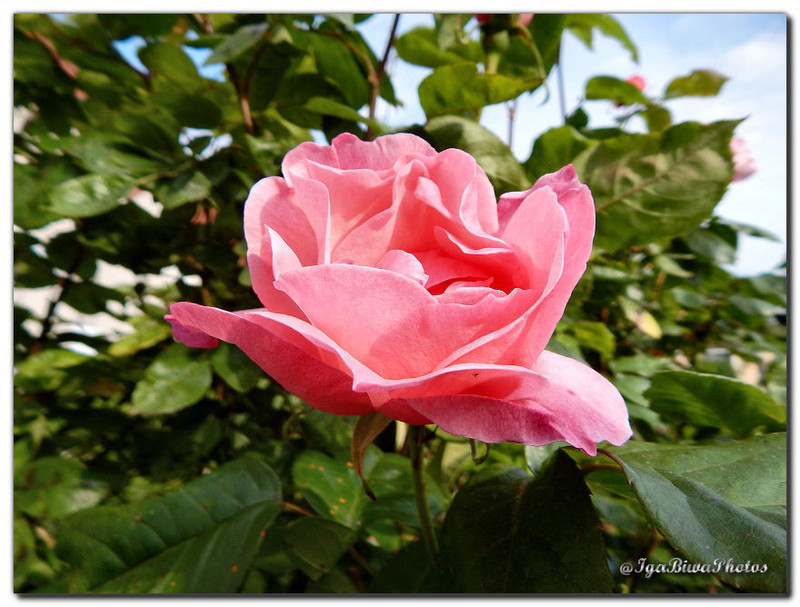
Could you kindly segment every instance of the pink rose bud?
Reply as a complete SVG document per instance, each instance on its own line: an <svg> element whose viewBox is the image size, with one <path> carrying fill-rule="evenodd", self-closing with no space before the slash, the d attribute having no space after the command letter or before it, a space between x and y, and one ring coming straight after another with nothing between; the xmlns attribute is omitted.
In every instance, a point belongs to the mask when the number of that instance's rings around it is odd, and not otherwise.
<svg viewBox="0 0 800 607"><path fill-rule="evenodd" d="M739 181L750 177L757 169L757 165L754 159L746 147L744 140L735 136L731 138L730 145L733 156L734 170L731 182Z"/></svg>
<svg viewBox="0 0 800 607"><path fill-rule="evenodd" d="M517 17L517 22L519 26L523 27L527 27L533 19L534 14L518 14Z"/></svg>
<svg viewBox="0 0 800 607"><path fill-rule="evenodd" d="M527 27L533 19L534 14L519 14L514 16L514 20L516 24L522 27ZM480 25L485 25L489 23L493 14L475 14L476 19Z"/></svg>
<svg viewBox="0 0 800 607"><path fill-rule="evenodd" d="M634 85L638 90L643 91L646 86L646 80L642 76L638 75L634 75L630 77L625 81Z"/></svg>
<svg viewBox="0 0 800 607"><path fill-rule="evenodd" d="M540 178L528 191L503 194L498 203L488 177L469 154L454 148L438 153L421 138L408 134L385 135L370 143L343 133L329 147L306 142L285 155L281 177L267 177L254 185L245 204L244 225L251 282L263 307L235 312L184 302L171 305L169 318L177 340L194 347L214 347L220 339L237 345L275 380L316 409L342 415L381 414L412 425L435 424L447 432L491 443L508 441L537 445L563 440L594 456L598 441L622 444L632 435L625 404L615 386L591 367L545 349L572 291L585 270L596 226L592 195L570 166Z"/></svg>

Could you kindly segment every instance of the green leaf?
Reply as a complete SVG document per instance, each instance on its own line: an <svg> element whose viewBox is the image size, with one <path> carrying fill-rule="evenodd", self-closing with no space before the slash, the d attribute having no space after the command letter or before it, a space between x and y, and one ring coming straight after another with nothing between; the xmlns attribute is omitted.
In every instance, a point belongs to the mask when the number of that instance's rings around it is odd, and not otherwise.
<svg viewBox="0 0 800 607"><path fill-rule="evenodd" d="M181 172L174 177L161 181L154 191L155 199L163 204L165 209L173 209L189 202L193 202L207 198L211 192L212 184L208 178L197 167Z"/></svg>
<svg viewBox="0 0 800 607"><path fill-rule="evenodd" d="M626 134L603 140L579 155L574 162L577 172L592 191L598 212L596 246L610 251L683 234L697 227L712 211L726 190L732 170L729 142L737 121L727 121L706 126L696 123L685 123L672 127L663 133L646 135Z"/></svg>
<svg viewBox="0 0 800 607"><path fill-rule="evenodd" d="M713 445L696 446L659 444L635 442L607 450L622 466L649 519L671 544L694 562L721 566L715 575L744 590L768 592L786 592L786 554L786 434L778 433ZM735 572L733 565L766 565L766 571L757 573Z"/></svg>
<svg viewBox="0 0 800 607"><path fill-rule="evenodd" d="M254 458L245 457L226 464L217 470L163 496L121 506L103 506L81 511L63 520L57 527L56 544L59 557L73 569L49 591L63 592L146 593L231 593L239 588L260 545L266 529L280 512L281 487L279 479L267 465Z"/></svg>
<svg viewBox="0 0 800 607"><path fill-rule="evenodd" d="M566 442L559 441L539 446L525 445L525 454L526 464L531 473L535 476L539 473L542 468L549 460L553 453L562 447L568 446Z"/></svg>
<svg viewBox="0 0 800 607"><path fill-rule="evenodd" d="M723 224L714 224L706 228L695 229L682 237L690 250L708 259L716 265L721 265L732 263L735 259L738 239L737 234L733 229Z"/></svg>
<svg viewBox="0 0 800 607"><path fill-rule="evenodd" d="M211 363L214 371L230 386L238 392L244 393L254 388L258 381L266 377L262 369L258 366L238 348L225 342L221 342L211 355Z"/></svg>
<svg viewBox="0 0 800 607"><path fill-rule="evenodd" d="M553 66L558 62L564 29L569 19L570 15L544 12L535 14L528 28L532 35L533 41L542 60L545 73L549 74Z"/></svg>
<svg viewBox="0 0 800 607"><path fill-rule="evenodd" d="M343 25L348 29L352 29L355 25L355 15L351 13L326 13L325 16L326 19L334 20Z"/></svg>
<svg viewBox="0 0 800 607"><path fill-rule="evenodd" d="M424 542L411 542L400 550L382 567L378 570L369 587L369 593L394 594L405 594L410 593L417 594L450 593L454 594L462 591L457 581L450 578L447 571L434 566L428 556Z"/></svg>
<svg viewBox="0 0 800 607"><path fill-rule="evenodd" d="M74 512L97 505L106 495L108 491L107 484L87 471L84 465L75 459L67 457L54 456L36 459L19 474L15 477L14 498L14 506L16 511L38 519L49 519L60 518Z"/></svg>
<svg viewBox="0 0 800 607"><path fill-rule="evenodd" d="M506 144L482 126L471 120L456 116L440 116L429 120L425 126L425 132L438 150L454 147L461 149L471 154L486 173L493 185L498 195L510 191L521 191L527 189L530 185L520 165Z"/></svg>
<svg viewBox="0 0 800 607"><path fill-rule="evenodd" d="M125 357L158 344L171 336L172 332L170 327L167 323L145 316L132 318L130 322L134 327L135 331L125 335L109 346L108 352L111 356L118 357Z"/></svg>
<svg viewBox="0 0 800 607"><path fill-rule="evenodd" d="M43 167L36 167L32 165L13 162L13 223L25 229L32 229L40 227L60 218L59 214L53 212L47 207L46 180L47 169Z"/></svg>
<svg viewBox="0 0 800 607"><path fill-rule="evenodd" d="M199 86L201 82L201 78L196 66L186 52L177 45L166 42L154 42L139 49L139 58L151 73L151 77L155 83L162 84L165 92L168 87L175 86L183 88L193 89Z"/></svg>
<svg viewBox="0 0 800 607"><path fill-rule="evenodd" d="M476 63L462 62L438 67L427 77L421 83L418 90L421 105L429 119L444 114L465 114L477 119L483 107L516 98L522 93L538 86L542 80L531 81L507 77L501 74L478 73Z"/></svg>
<svg viewBox="0 0 800 607"><path fill-rule="evenodd" d="M297 125L308 128L321 128L320 113L305 109L304 105L311 97L336 98L342 98L336 86L328 81L320 75L315 73L294 74L283 79L277 88L273 100L274 105L282 117Z"/></svg>
<svg viewBox="0 0 800 607"><path fill-rule="evenodd" d="M405 61L414 64L432 68L453 63L468 61L477 62L482 59L483 53L479 43L473 39L463 45L456 45L446 49L440 48L435 29L427 27L417 27L402 35L395 41L394 47L400 57Z"/></svg>
<svg viewBox="0 0 800 607"><path fill-rule="evenodd" d="M175 24L177 15L162 13L151 14L143 13L115 13L109 14L101 13L96 16L99 21L115 39L123 39L134 35L150 37L167 35Z"/></svg>
<svg viewBox="0 0 800 607"><path fill-rule="evenodd" d="M632 60L638 63L638 50L618 21L610 15L606 14L567 14L566 18L565 27L578 37L588 48L592 49L593 28L599 29L602 34L617 40L630 52Z"/></svg>
<svg viewBox="0 0 800 607"><path fill-rule="evenodd" d="M786 312L784 307L756 297L747 297L739 295L731 295L728 299L728 303L732 304L737 310L749 316L756 317L769 317Z"/></svg>
<svg viewBox="0 0 800 607"><path fill-rule="evenodd" d="M601 99L610 100L623 105L632 105L638 103L643 104L647 103L648 98L633 84L617 78L609 76L594 76L586 83L585 92L586 99Z"/></svg>
<svg viewBox="0 0 800 607"><path fill-rule="evenodd" d="M311 580L307 585L305 591L308 595L349 594L353 594L361 592L350 576L351 571L346 572L340 567L335 567L317 581Z"/></svg>
<svg viewBox="0 0 800 607"><path fill-rule="evenodd" d="M693 276L693 272L687 271L673 258L667 255L660 254L655 256L653 260L655 267L667 274L671 276L675 276L681 278L689 278Z"/></svg>
<svg viewBox="0 0 800 607"><path fill-rule="evenodd" d="M370 93L365 70L348 45L344 41L313 32L303 36L299 36L303 32L297 31L295 37L298 43L304 43L312 49L319 74L323 75L330 82L336 85L350 107L359 108L368 102Z"/></svg>
<svg viewBox="0 0 800 607"><path fill-rule="evenodd" d="M495 466L484 468L458 492L449 510L442 529L442 560L469 593L513 593L517 592L580 593L611 592L613 584L598 518L581 474L571 458L559 449L534 480L519 468Z"/></svg>
<svg viewBox="0 0 800 607"><path fill-rule="evenodd" d="M685 371L662 371L652 376L652 385L644 395L650 400L652 408L667 419L680 423L688 423L720 429L736 438L743 438L757 431L772 432L785 429L786 408L775 402L768 394L757 387L729 377Z"/></svg>
<svg viewBox="0 0 800 607"><path fill-rule="evenodd" d="M775 242L781 242L781 240L778 236L771 232L756 226L733 221L725 218L715 217L714 223L718 225L724 225L736 231L753 237L766 239Z"/></svg>
<svg viewBox="0 0 800 607"><path fill-rule="evenodd" d="M694 290L681 287L676 287L669 290L669 292L675 301L681 306L688 309L698 309L709 304L707 296Z"/></svg>
<svg viewBox="0 0 800 607"><path fill-rule="evenodd" d="M211 55L205 60L204 65L208 66L217 63L227 63L237 58L254 47L264 37L269 25L265 22L241 26L232 34L224 38L214 49Z"/></svg>
<svg viewBox="0 0 800 607"><path fill-rule="evenodd" d="M660 339L662 335L662 331L659 324L650 312L636 302L621 295L618 299L621 308L625 317L639 329L644 334L654 339Z"/></svg>
<svg viewBox="0 0 800 607"><path fill-rule="evenodd" d="M646 122L649 132L654 133L664 131L672 125L672 118L670 112L662 106L656 105L649 105L647 108L639 113Z"/></svg>
<svg viewBox="0 0 800 607"><path fill-rule="evenodd" d="M145 377L137 383L132 396L132 405L128 412L133 415L152 415L173 413L199 401L210 387L212 378L211 365L208 358L196 356L185 346L176 343L169 346L155 358L145 372Z"/></svg>
<svg viewBox="0 0 800 607"><path fill-rule="evenodd" d="M152 95L152 101L171 113L183 126L201 129L211 129L218 128L222 118L222 110L206 91L204 94L184 93L173 90Z"/></svg>
<svg viewBox="0 0 800 607"><path fill-rule="evenodd" d="M26 392L55 391L69 375L68 369L92 360L90 357L68 350L60 348L51 348L41 350L29 356L15 366L14 385Z"/></svg>
<svg viewBox="0 0 800 607"><path fill-rule="evenodd" d="M461 14L446 14L438 13L434 15L436 37L437 43L440 49L446 49L453 46L463 38L463 19Z"/></svg>
<svg viewBox="0 0 800 607"><path fill-rule="evenodd" d="M70 179L58 185L51 191L49 209L64 216L74 218L95 216L109 211L117 207L123 198L129 194L136 184L133 178L123 175L111 173L96 173Z"/></svg>
<svg viewBox="0 0 800 607"><path fill-rule="evenodd" d="M118 173L124 175L142 175L164 170L168 168L168 163L162 158L156 155L152 151L135 146L131 139L119 133L101 131L87 130L78 136L61 138L53 142L54 150L60 150L72 157L77 158L89 173Z"/></svg>
<svg viewBox="0 0 800 607"><path fill-rule="evenodd" d="M373 502L365 492L353 463L336 460L320 452L305 451L295 461L292 468L292 474L295 484L314 510L324 517L355 529L375 521L390 520L419 528L419 520L414 501L410 460L397 454L381 452L374 446L366 451L363 470L364 478L377 499ZM437 513L441 510L441 496L436 493L432 482L428 496L432 512Z"/></svg>
<svg viewBox="0 0 800 607"><path fill-rule="evenodd" d="M696 70L685 76L676 78L671 81L666 88L664 97L667 99L679 97L692 96L716 96L722 87L729 79L711 70Z"/></svg>
<svg viewBox="0 0 800 607"><path fill-rule="evenodd" d="M586 320L574 322L568 326L567 331L584 347L594 350L599 353L604 360L609 359L613 354L616 347L616 343L614 335L604 323Z"/></svg>
<svg viewBox="0 0 800 607"><path fill-rule="evenodd" d="M299 519L289 524L286 529L283 540L289 556L312 580L317 581L330 571L357 538L357 533L350 528L329 520L317 517Z"/></svg>
<svg viewBox="0 0 800 607"><path fill-rule="evenodd" d="M543 175L555 172L572 162L583 151L595 144L595 142L582 135L572 126L563 126L546 131L536 139L530 157L524 164L527 176L533 182Z"/></svg>
<svg viewBox="0 0 800 607"><path fill-rule="evenodd" d="M372 127L378 133L382 133L388 130L386 126L375 120L372 120L362 115L356 110L346 105L328 97L318 97L309 98L303 106L305 109L325 115L332 116L359 123L364 123Z"/></svg>

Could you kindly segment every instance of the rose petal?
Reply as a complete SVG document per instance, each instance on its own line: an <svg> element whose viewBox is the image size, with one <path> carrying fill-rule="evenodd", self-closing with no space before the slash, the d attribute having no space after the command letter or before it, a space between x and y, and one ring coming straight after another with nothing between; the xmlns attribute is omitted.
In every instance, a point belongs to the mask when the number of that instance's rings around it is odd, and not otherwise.
<svg viewBox="0 0 800 607"><path fill-rule="evenodd" d="M457 150L447 150L434 158L422 157L408 158L406 164L397 167L394 176L391 206L371 216L339 240L332 259L351 259L362 265L375 266L385 250L398 249L414 253L431 249L432 230L443 229L473 250L485 248L506 248L503 242L491 235L497 228L497 214L494 194L488 179L470 156ZM345 196L369 199L363 204L371 204L375 195L363 193L358 177L354 176L351 182L352 188L346 192Z"/></svg>
<svg viewBox="0 0 800 607"><path fill-rule="evenodd" d="M203 331L196 330L181 323L174 315L169 314L164 316L164 319L169 322L172 327L174 338L178 341L189 347L208 349L218 347L218 339L209 335Z"/></svg>
<svg viewBox="0 0 800 607"><path fill-rule="evenodd" d="M317 264L319 241L314 229L304 211L293 204L294 195L282 178L273 177L260 180L252 188L245 204L244 221L245 237L248 245L247 260L253 289L263 305L277 312L302 315L294 304L286 295L274 288L275 273L273 263L275 251L271 234L279 235L285 246L302 265ZM278 250L284 250L282 246L277 246Z"/></svg>
<svg viewBox="0 0 800 607"><path fill-rule="evenodd" d="M567 230L567 218L554 192L548 186L532 191L522 200L516 210L503 227L500 237L515 248L527 272L527 277L522 286L534 291L540 299L546 297L561 277L563 266L565 234Z"/></svg>
<svg viewBox="0 0 800 607"><path fill-rule="evenodd" d="M501 383L492 384L493 395L479 394L451 394L391 399L379 406L379 410L387 416L436 424L449 433L489 442L515 442L538 446L561 439L591 455L596 455L596 444L605 440L620 446L632 435L625 404L616 388L606 379L586 365L572 359L545 351L532 371L516 369L517 384L509 380L510 389L503 393Z"/></svg>
<svg viewBox="0 0 800 607"><path fill-rule="evenodd" d="M528 306L525 293L519 290L502 298L489 295L471 305L439 302L415 280L386 270L341 264L309 267L283 274L275 284L295 302L312 324L345 351L379 375L392 379L420 376L431 371L454 350L508 323Z"/></svg>
<svg viewBox="0 0 800 607"><path fill-rule="evenodd" d="M298 174L307 169L309 163L347 170L366 169L379 172L392 169L398 160L414 156L435 156L436 152L424 139L408 134L396 134L386 137L379 137L372 141L364 141L350 133L342 133L334 138L330 146L319 145L312 142L303 143L287 153L282 164L284 174Z"/></svg>
<svg viewBox="0 0 800 607"><path fill-rule="evenodd" d="M532 370L548 379L551 385L546 392L536 395L530 399L549 410L556 419L554 426L563 436L565 440L592 455L596 453L595 444L604 440L619 446L630 438L632 434L625 402L616 387L607 379L590 367L574 359L551 352L546 351L541 354Z"/></svg>
<svg viewBox="0 0 800 607"><path fill-rule="evenodd" d="M595 218L594 203L589 189L579 182L573 166L568 166L555 173L541 177L529 192L548 187L556 196L558 204L565 212L567 229L564 237L563 264L557 282L548 286L549 294L525 315L526 334L524 338L525 346L518 346L522 356L517 363L527 367L531 366L547 344L558 321L562 316L570 295L583 274L590 255L595 228ZM527 198L527 193L511 193L502 196L498 205L501 232L508 230L522 204ZM522 231L524 235L524 224L520 222Z"/></svg>
<svg viewBox="0 0 800 607"><path fill-rule="evenodd" d="M373 412L373 408L367 395L353 392L351 376L332 366L323 362L309 350L307 341L302 348L292 341L282 338L291 335L284 330L282 337L277 331L270 331L263 322L255 322L247 311L234 314L220 309L182 302L174 304L170 308L173 326L179 326L182 336L191 335L195 338L205 334L208 342L219 339L236 345L269 375L285 388L318 409L344 415L364 414ZM277 330L281 325L275 324Z"/></svg>
<svg viewBox="0 0 800 607"><path fill-rule="evenodd" d="M496 201L494 190L487 176L472 156L458 149L446 149L435 157L426 162L429 170L429 178L437 187L443 205L448 211L448 215L455 221L448 227L464 230L478 236L485 236L496 233L498 227ZM465 233L458 236L468 241L468 235Z"/></svg>
<svg viewBox="0 0 800 607"><path fill-rule="evenodd" d="M378 268L388 270L405 276L414 280L424 286L428 281L428 276L419 260L413 255L404 251L394 249L387 252L382 258L378 265Z"/></svg>

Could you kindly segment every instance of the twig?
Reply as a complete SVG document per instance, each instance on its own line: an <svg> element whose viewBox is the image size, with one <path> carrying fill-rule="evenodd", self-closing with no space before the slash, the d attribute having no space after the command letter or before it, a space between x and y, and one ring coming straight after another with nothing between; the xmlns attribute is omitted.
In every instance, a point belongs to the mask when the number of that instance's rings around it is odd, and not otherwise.
<svg viewBox="0 0 800 607"><path fill-rule="evenodd" d="M513 145L514 119L515 120L517 104L518 99L513 99L507 103L508 117L507 144L510 150Z"/></svg>
<svg viewBox="0 0 800 607"><path fill-rule="evenodd" d="M380 89L380 84L385 72L391 50L393 46L400 18L400 13L394 15L389 37L383 56L375 70L372 70L369 60L365 61L368 67L368 75L370 83L369 113L369 117L372 122L375 118L376 104ZM374 130L372 125L368 123L367 139L372 139L374 136Z"/></svg>
<svg viewBox="0 0 800 607"><path fill-rule="evenodd" d="M568 118L566 108L565 89L561 58L561 49L559 49L559 55L557 65L556 65L559 89L559 99L561 112L565 125Z"/></svg>

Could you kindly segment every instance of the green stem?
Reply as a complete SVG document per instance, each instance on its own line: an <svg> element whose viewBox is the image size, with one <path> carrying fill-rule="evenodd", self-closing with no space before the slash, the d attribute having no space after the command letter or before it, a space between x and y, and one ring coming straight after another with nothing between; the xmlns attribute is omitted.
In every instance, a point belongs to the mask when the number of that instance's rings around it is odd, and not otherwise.
<svg viewBox="0 0 800 607"><path fill-rule="evenodd" d="M410 460L411 458L416 503L421 525L422 536L432 563L438 567L438 548L427 498L424 474L424 465L422 459L422 449L420 441L423 426L409 426L409 435L408 439Z"/></svg>

